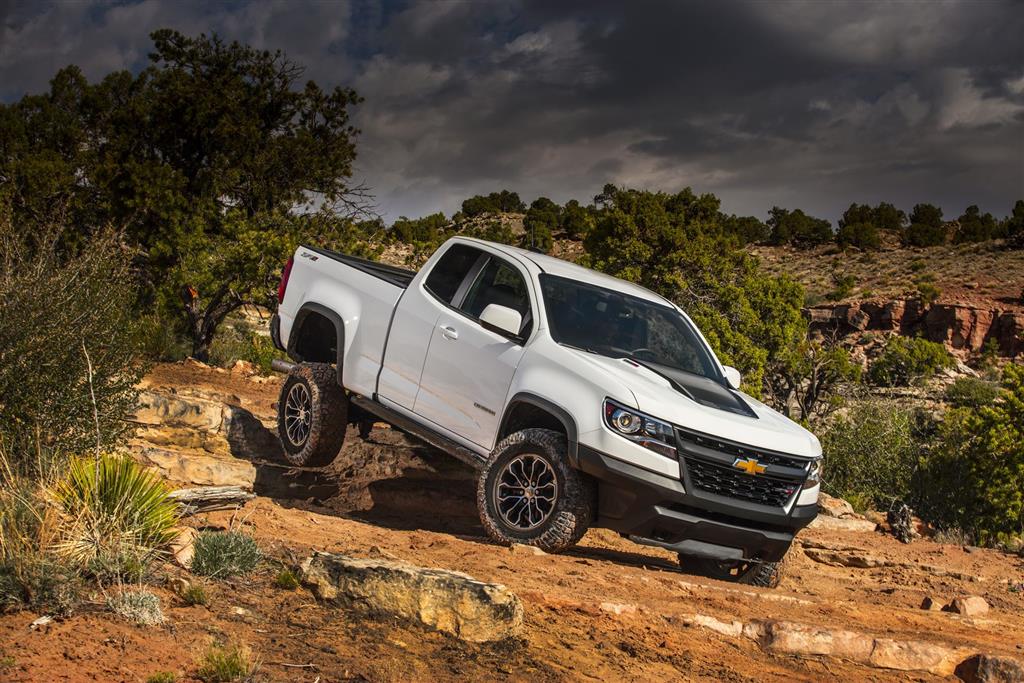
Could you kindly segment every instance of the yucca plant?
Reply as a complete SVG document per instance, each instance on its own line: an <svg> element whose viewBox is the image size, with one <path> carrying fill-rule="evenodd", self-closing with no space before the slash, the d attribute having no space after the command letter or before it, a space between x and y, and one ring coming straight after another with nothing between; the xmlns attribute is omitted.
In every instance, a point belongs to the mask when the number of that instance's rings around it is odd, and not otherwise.
<svg viewBox="0 0 1024 683"><path fill-rule="evenodd" d="M162 551L174 537L178 516L178 506L168 495L169 491L158 477L127 456L117 455L104 455L97 458L81 457L72 460L65 475L50 488L64 516L64 531L57 547L58 552L84 568L98 574L140 574L155 554Z"/></svg>

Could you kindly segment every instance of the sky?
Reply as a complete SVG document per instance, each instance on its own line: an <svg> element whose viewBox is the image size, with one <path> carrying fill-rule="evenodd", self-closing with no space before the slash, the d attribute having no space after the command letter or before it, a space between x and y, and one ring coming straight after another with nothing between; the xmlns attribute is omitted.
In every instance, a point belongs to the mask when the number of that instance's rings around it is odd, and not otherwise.
<svg viewBox="0 0 1024 683"><path fill-rule="evenodd" d="M355 179L370 187L384 219L457 211L464 197L502 189L516 190L528 202L537 197L588 202L607 184L674 192L686 187L716 194L728 212L765 218L772 205L801 209L834 221L850 203L891 202L908 210L917 202L935 203L953 218L971 203L1002 217L1024 193L1024 1L1002 0L872 2L835 0L800 1L440 0L430 2L269 0L249 2L52 2L0 0L0 102L47 90L48 79L63 66L76 63L92 81L118 69L141 70L147 63L150 31L167 26L187 34L214 33L262 48L282 49L322 86L349 85L366 99L353 112L360 133Z"/></svg>

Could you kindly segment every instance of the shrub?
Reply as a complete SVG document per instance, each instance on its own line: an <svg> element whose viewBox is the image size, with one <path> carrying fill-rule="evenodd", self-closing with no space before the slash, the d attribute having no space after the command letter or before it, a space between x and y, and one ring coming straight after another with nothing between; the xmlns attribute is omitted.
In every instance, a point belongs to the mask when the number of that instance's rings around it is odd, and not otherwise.
<svg viewBox="0 0 1024 683"><path fill-rule="evenodd" d="M0 466L0 611L25 606L49 614L65 616L71 613L80 600L81 584L79 577L71 563L54 552L53 548L59 539L60 517L55 507L49 504L39 483L22 478L11 478L9 468ZM7 463L0 451L0 465Z"/></svg>
<svg viewBox="0 0 1024 683"><path fill-rule="evenodd" d="M190 583L181 593L181 597L187 606L209 606L209 596L204 586L197 583Z"/></svg>
<svg viewBox="0 0 1024 683"><path fill-rule="evenodd" d="M949 411L944 418L935 447L924 462L925 478L922 493L930 517L941 527L959 527L969 532L983 544L1010 543L1024 534L1024 488L1021 484L1024 473L1024 366L1012 365L1005 370L1000 400L980 408L960 408Z"/></svg>
<svg viewBox="0 0 1024 683"><path fill-rule="evenodd" d="M233 326L223 326L211 345L209 359L211 364L220 367L229 367L237 360L249 361L259 368L265 375L272 372L271 364L274 359L287 357L276 348L268 335L258 333L245 323L238 323Z"/></svg>
<svg viewBox="0 0 1024 683"><path fill-rule="evenodd" d="M868 373L868 380L875 385L884 386L906 386L912 382L933 376L937 370L954 366L954 360L942 344L918 338L894 337L888 342L880 355L871 363Z"/></svg>
<svg viewBox="0 0 1024 683"><path fill-rule="evenodd" d="M274 576L274 585L279 588L286 590L295 590L300 584L299 579L292 570L288 568L284 568Z"/></svg>
<svg viewBox="0 0 1024 683"><path fill-rule="evenodd" d="M205 683L232 683L247 680L257 672L260 666L259 658L254 655L248 647L235 643L222 646L212 646L204 655L195 676Z"/></svg>
<svg viewBox="0 0 1024 683"><path fill-rule="evenodd" d="M103 234L74 249L60 243L58 227L44 226L16 232L0 206L0 349L4 350L0 368L0 429L13 469L38 475L48 459L59 461L73 453L116 444L130 429L128 418L135 410L137 383L144 369L132 363L138 338L133 310L137 290L129 268L133 256L122 248L115 234Z"/></svg>
<svg viewBox="0 0 1024 683"><path fill-rule="evenodd" d="M844 299L852 294L856 285L856 279L852 274L840 275L837 273L833 273L832 276L834 287L832 291L826 294L826 298L835 301Z"/></svg>
<svg viewBox="0 0 1024 683"><path fill-rule="evenodd" d="M179 679L176 673L168 671L160 671L152 674L146 678L146 683L176 683Z"/></svg>
<svg viewBox="0 0 1024 683"><path fill-rule="evenodd" d="M929 279L920 279L917 283L918 296L923 303L927 305L931 305L937 301L941 294L941 290Z"/></svg>
<svg viewBox="0 0 1024 683"><path fill-rule="evenodd" d="M179 329L175 321L169 320L158 313L141 317L138 322L137 339L137 345L140 353L143 357L152 361L173 362L181 360L188 357L190 350L190 343Z"/></svg>
<svg viewBox="0 0 1024 683"><path fill-rule="evenodd" d="M155 553L159 552L174 538L179 506L168 496L168 489L158 477L127 456L106 455L99 458L76 458L71 461L66 474L52 486L52 493L64 513L61 536L57 549L60 553L95 575L137 579Z"/></svg>
<svg viewBox="0 0 1024 683"><path fill-rule="evenodd" d="M144 589L132 589L123 591L107 599L107 607L117 615L138 625L149 626L161 624L165 621L159 597Z"/></svg>
<svg viewBox="0 0 1024 683"><path fill-rule="evenodd" d="M964 407L977 408L989 405L995 401L999 394L999 387L991 382L973 377L961 377L948 386L945 393L946 400L956 407Z"/></svg>
<svg viewBox="0 0 1024 683"><path fill-rule="evenodd" d="M904 241L907 246L924 247L929 247L942 245L946 242L947 234L946 228L942 225L928 225L917 223L913 223L907 229L904 236Z"/></svg>
<svg viewBox="0 0 1024 683"><path fill-rule="evenodd" d="M221 578L248 573L255 569L261 557L261 553L254 539L245 533L234 531L226 532L202 532L195 541L192 568L193 573L203 576Z"/></svg>
<svg viewBox="0 0 1024 683"><path fill-rule="evenodd" d="M834 420L821 434L825 466L822 486L828 494L859 502L857 506L887 509L896 501L907 500L910 494L919 453L917 423L914 413L896 404L880 401L867 401L856 405L845 415Z"/></svg>
<svg viewBox="0 0 1024 683"><path fill-rule="evenodd" d="M876 249L880 248L880 235L878 229L873 225L869 223L853 223L841 226L836 235L836 242L842 247L846 247L851 246L863 249Z"/></svg>

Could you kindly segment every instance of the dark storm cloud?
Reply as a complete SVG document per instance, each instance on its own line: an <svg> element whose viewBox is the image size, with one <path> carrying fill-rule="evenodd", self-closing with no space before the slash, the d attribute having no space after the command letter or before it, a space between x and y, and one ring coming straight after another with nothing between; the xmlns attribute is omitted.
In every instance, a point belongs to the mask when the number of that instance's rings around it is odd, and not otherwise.
<svg viewBox="0 0 1024 683"><path fill-rule="evenodd" d="M114 69L144 66L150 30L166 25L190 33L213 31L263 47L280 48L308 67L308 76L326 84L353 85L367 100L358 108L360 177L376 191L381 211L389 217L455 210L463 197L500 188L517 189L525 198L590 199L606 181L672 191L688 185L720 195L727 210L763 216L773 204L799 206L834 219L851 201L936 202L955 215L971 202L1002 215L1024 191L1024 5L1016 1L910 2L657 2L498 0L487 2L275 2L229 3L14 4L0 0L0 96L7 100L42 89L56 68L74 62L94 79Z"/></svg>

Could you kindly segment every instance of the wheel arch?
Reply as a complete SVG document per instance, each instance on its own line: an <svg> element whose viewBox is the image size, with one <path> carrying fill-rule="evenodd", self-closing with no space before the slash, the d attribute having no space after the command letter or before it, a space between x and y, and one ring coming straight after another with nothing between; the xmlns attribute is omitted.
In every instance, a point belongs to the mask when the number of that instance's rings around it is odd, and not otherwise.
<svg viewBox="0 0 1024 683"><path fill-rule="evenodd" d="M496 443L509 434L530 427L542 427L551 428L557 426L565 433L567 441L567 450L570 465L574 468L578 467L578 430L575 420L568 411L549 400L528 392L519 392L509 400L501 420Z"/></svg>
<svg viewBox="0 0 1024 683"><path fill-rule="evenodd" d="M343 386L342 381L343 364L345 344L345 329L343 321L339 314L322 304L314 302L307 302L302 305L296 315L290 331L288 345L288 356L298 362L316 362L335 363L338 386ZM318 331L323 332L325 327L333 330L333 350L327 337L316 338L312 336Z"/></svg>

